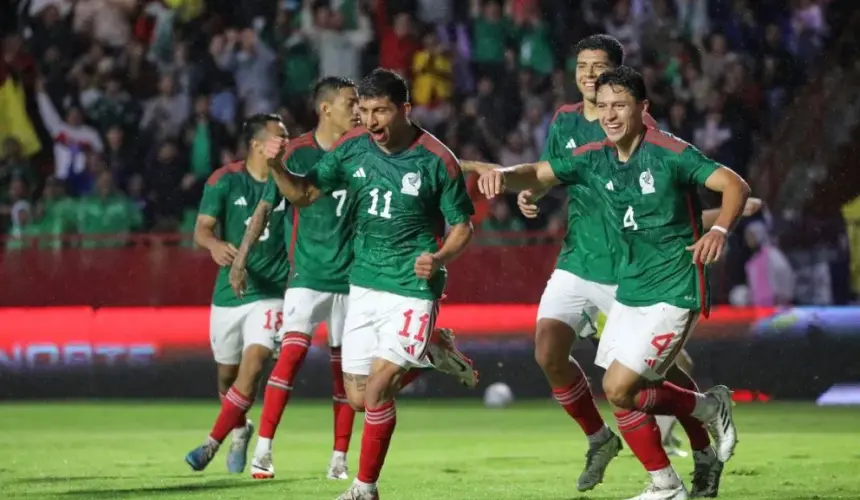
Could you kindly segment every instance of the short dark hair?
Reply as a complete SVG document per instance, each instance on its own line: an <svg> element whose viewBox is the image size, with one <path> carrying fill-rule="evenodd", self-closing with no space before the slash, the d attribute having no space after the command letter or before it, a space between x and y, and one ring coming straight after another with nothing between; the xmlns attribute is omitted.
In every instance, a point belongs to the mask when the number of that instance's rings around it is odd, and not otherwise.
<svg viewBox="0 0 860 500"><path fill-rule="evenodd" d="M345 88L355 88L356 86L355 82L349 78L336 76L325 76L318 80L313 88L312 95L314 105L318 107L322 100L327 100L331 94Z"/></svg>
<svg viewBox="0 0 860 500"><path fill-rule="evenodd" d="M621 66L624 61L624 51L623 46L620 41L613 37L605 34L595 34L581 40L574 46L574 55L576 59L582 51L589 50L597 50L605 52L610 62L614 66Z"/></svg>
<svg viewBox="0 0 860 500"><path fill-rule="evenodd" d="M243 124L242 131L242 136L245 143L248 144L266 129L266 125L270 122L275 122L283 125L283 120L281 116L277 114L271 113L269 114L256 114L247 119Z"/></svg>
<svg viewBox="0 0 860 500"><path fill-rule="evenodd" d="M377 98L386 97L390 99L394 104L399 106L408 102L410 98L408 84L401 76L392 70L381 68L377 68L362 79L358 86L358 93L361 98Z"/></svg>
<svg viewBox="0 0 860 500"><path fill-rule="evenodd" d="M647 99L647 94L645 82L641 74L631 67L623 65L603 73L598 78L595 87L597 91L604 85L616 86L624 88L634 97L637 103Z"/></svg>

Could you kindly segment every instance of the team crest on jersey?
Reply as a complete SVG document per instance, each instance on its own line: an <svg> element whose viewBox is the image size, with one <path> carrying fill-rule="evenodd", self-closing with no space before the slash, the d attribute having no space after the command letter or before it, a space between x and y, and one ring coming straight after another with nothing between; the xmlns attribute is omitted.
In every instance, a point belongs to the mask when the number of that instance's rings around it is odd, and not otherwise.
<svg viewBox="0 0 860 500"><path fill-rule="evenodd" d="M641 189L642 194L650 194L655 193L654 179L649 169L644 172L640 175L639 181Z"/></svg>
<svg viewBox="0 0 860 500"><path fill-rule="evenodd" d="M407 173L402 179L401 193L412 196L418 196L421 185L421 178L419 173Z"/></svg>

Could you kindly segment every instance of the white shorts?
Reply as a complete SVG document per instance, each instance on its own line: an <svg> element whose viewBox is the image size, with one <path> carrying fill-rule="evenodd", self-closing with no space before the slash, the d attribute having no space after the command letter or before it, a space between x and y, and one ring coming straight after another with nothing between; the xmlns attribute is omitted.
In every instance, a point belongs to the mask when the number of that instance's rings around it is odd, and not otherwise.
<svg viewBox="0 0 860 500"><path fill-rule="evenodd" d="M351 285L343 338L342 357L343 372L358 375L369 375L374 358L384 359L405 368L424 368L433 367L426 355L438 311L437 301L413 298Z"/></svg>
<svg viewBox="0 0 860 500"><path fill-rule="evenodd" d="M662 379L666 372L674 363L676 357L683 349L699 317L699 313L664 303L641 307L632 307L615 302L610 311L598 347L595 364L607 369L614 360L652 381Z"/></svg>
<svg viewBox="0 0 860 500"><path fill-rule="evenodd" d="M278 341L288 332L294 332L312 336L315 331L321 323L326 322L328 329L328 342L331 347L341 347L347 308L348 294L322 292L306 288L288 288L285 293L284 304L284 319L283 324L278 333Z"/></svg>
<svg viewBox="0 0 860 500"><path fill-rule="evenodd" d="M215 360L218 364L233 365L239 365L244 349L251 345L260 345L272 350L275 345L275 339L277 332L281 326L283 303L281 299L266 299L234 307L226 307L212 306L210 313L210 341Z"/></svg>
<svg viewBox="0 0 860 500"><path fill-rule="evenodd" d="M556 269L548 281L539 304L537 319L554 319L569 325L581 337L587 337L596 334L595 326L598 311L608 314L614 301L617 285L606 285L587 280L567 271Z"/></svg>

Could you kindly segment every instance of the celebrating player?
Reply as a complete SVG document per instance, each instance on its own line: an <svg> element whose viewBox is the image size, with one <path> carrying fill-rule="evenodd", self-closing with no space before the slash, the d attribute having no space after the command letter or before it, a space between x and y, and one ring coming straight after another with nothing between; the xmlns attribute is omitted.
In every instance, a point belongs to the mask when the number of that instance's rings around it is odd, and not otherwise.
<svg viewBox="0 0 860 500"><path fill-rule="evenodd" d="M327 322L331 369L333 378L334 448L327 475L332 479L348 479L346 457L351 437L355 412L347 402L341 367L341 343L348 291L348 271L352 261L352 224L348 219L351 203L345 190L337 190L310 206L301 210L295 209L292 239L293 264L289 286L284 297L284 321L278 336L282 335L281 350L266 387L257 445L251 464L251 474L256 480L273 478L272 441L292 391L294 380L306 357L313 333L322 322ZM306 174L321 157L349 130L360 125L355 84L349 79L338 77L325 77L316 84L313 94L319 121L315 130L290 141L283 159L287 169L298 174ZM275 208L282 206L283 198L271 178L263 198L257 206L231 269L230 280L235 292L242 295L247 282L246 264L252 247L258 240Z"/></svg>
<svg viewBox="0 0 860 500"><path fill-rule="evenodd" d="M343 341L343 365L350 402L364 401L365 419L358 475L351 487L341 496L342 500L377 500L377 482L396 423L395 395L404 376L433 364L427 355L440 299L446 280L445 266L465 249L472 236L471 217L473 210L457 159L439 140L410 123L407 83L394 72L377 68L359 84L359 107L366 130L351 132L303 178L278 168L275 161L269 165L282 193L296 206L308 206L325 194L344 188L354 198L355 254L350 274L349 303ZM283 155L283 146L275 139L266 147L276 159ZM441 248L437 245L446 221L451 228Z"/></svg>
<svg viewBox="0 0 860 500"><path fill-rule="evenodd" d="M535 356L551 387L555 398L584 431L589 443L585 467L577 481L577 490L588 491L600 483L610 462L622 448L621 441L605 424L596 407L584 371L569 354L576 337L588 338L597 333L593 325L599 311L607 314L615 296L618 251L610 245L611 223L601 211L594 210L596 202L593 192L580 185L568 185L568 228L556 266L540 301L535 341ZM606 137L597 118L596 81L601 73L623 64L623 48L619 41L609 35L594 35L580 41L575 48L576 58L576 83L584 98L583 102L559 107L552 122L542 160L569 155L578 145L601 140ZM698 420L685 416L682 423L690 439L695 463L693 485L697 492L715 492L718 487L722 466L715 458L707 432ZM538 215L535 203L547 190L524 190L517 196L520 209L528 218ZM667 377L675 383L690 389L696 389L695 381L679 369L673 368ZM481 172L493 169L493 165L464 162L464 168ZM643 118L650 127L657 125L646 112ZM661 416L660 421L671 423L675 417ZM668 432L663 441L668 441Z"/></svg>
<svg viewBox="0 0 860 500"><path fill-rule="evenodd" d="M663 450L653 415L691 416L704 423L716 441L716 456L722 463L731 458L737 441L729 390L721 385L702 394L662 381L688 337L700 313L707 314L707 281L704 266L718 260L728 233L742 213L750 188L734 172L707 158L690 145L642 123L647 103L643 77L630 68L621 67L601 74L596 84L599 119L608 140L581 145L570 156L486 172L479 181L479 189L489 197L502 193L506 186L515 190L532 189L541 190L559 184L581 184L597 195L595 210L607 210L607 219L616 221L615 231L606 237L617 239L621 252L617 271L618 287L599 346L595 363L607 369L602 386L614 409L618 425L628 445L651 474L652 483L637 500L687 499L687 491ZM710 231L698 238L702 227L695 190L698 184L724 194L721 211Z"/></svg>
<svg viewBox="0 0 860 500"><path fill-rule="evenodd" d="M209 250L214 260L220 267L216 279L210 316L210 339L218 371L219 390L222 395L221 410L210 434L202 445L188 453L185 460L195 471L203 470L212 459L227 435L233 429L232 445L227 459L228 471L240 474L245 468L248 444L254 428L245 416L253 401L257 380L266 361L271 357L276 333L281 326L283 302L282 295L289 273L289 262L285 243L285 209L277 207L259 239L258 247L245 264L248 272L247 285L241 298L234 295L229 280L230 265L237 254L237 250L253 211L263 194L269 174L263 147L267 139L284 140L287 136L286 128L278 115L254 115L243 125L243 135L248 144L248 158L243 162L237 162L218 169L211 175L206 184L195 227L194 240L200 246ZM216 226L220 228L222 239L215 237Z"/></svg>

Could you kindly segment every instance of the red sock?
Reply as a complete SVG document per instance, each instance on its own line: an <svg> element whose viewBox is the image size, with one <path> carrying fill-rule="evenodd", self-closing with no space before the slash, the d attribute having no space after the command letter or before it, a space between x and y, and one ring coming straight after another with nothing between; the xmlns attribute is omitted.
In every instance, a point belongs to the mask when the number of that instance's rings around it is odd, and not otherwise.
<svg viewBox="0 0 860 500"><path fill-rule="evenodd" d="M604 422L595 404L587 379L578 364L574 366L580 369L580 377L572 384L566 387L552 389L554 398L558 401L568 414L572 418L578 423L586 435L591 435L596 433L604 427Z"/></svg>
<svg viewBox="0 0 860 500"><path fill-rule="evenodd" d="M663 382L660 386L647 388L640 391L636 394L634 401L638 410L644 413L655 415L672 415L677 417L690 416L696 407L697 393L667 382Z"/></svg>
<svg viewBox="0 0 860 500"><path fill-rule="evenodd" d="M648 472L663 470L670 465L669 459L662 445L660 432L653 417L642 412L634 411L619 410L615 414L619 430L631 450Z"/></svg>
<svg viewBox="0 0 860 500"><path fill-rule="evenodd" d="M401 378L400 383L400 388L401 390L407 386L420 376L423 372L420 370L415 369L411 369L404 374Z"/></svg>
<svg viewBox="0 0 860 500"><path fill-rule="evenodd" d="M286 334L282 341L281 352L268 380L264 395L264 402L261 416L259 434L261 438L273 439L279 424L293 388L294 377L300 369L307 354L311 339L306 335L300 333L292 332Z"/></svg>
<svg viewBox="0 0 860 500"><path fill-rule="evenodd" d="M687 415L678 417L678 422L684 429L689 439L692 451L701 451L708 447L711 443L709 435L702 422L691 416ZM695 392L699 392L697 385L690 375L682 370L677 370L678 385L683 388Z"/></svg>
<svg viewBox="0 0 860 500"><path fill-rule="evenodd" d="M246 396L242 394L232 386L224 397L221 410L210 434L211 438L219 443L223 442L230 431L236 427L236 422L241 419L244 423L246 413L252 404L252 400Z"/></svg>
<svg viewBox="0 0 860 500"><path fill-rule="evenodd" d="M234 425L233 429L242 429L246 426L247 420L246 416L243 413L237 420ZM226 393L219 393L219 396L222 407L225 400Z"/></svg>
<svg viewBox="0 0 860 500"><path fill-rule="evenodd" d="M352 433L355 415L355 412L348 403L343 379L341 349L340 347L331 347L330 367L333 379L333 388L334 440L334 450L345 453L348 451Z"/></svg>
<svg viewBox="0 0 860 500"><path fill-rule="evenodd" d="M363 431L358 474L357 479L364 483L374 483L378 480L396 424L396 410L394 401L390 401L376 408L365 407L365 423Z"/></svg>

